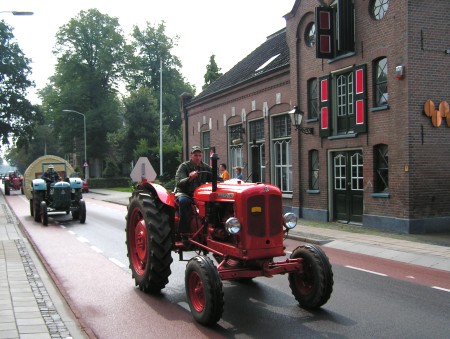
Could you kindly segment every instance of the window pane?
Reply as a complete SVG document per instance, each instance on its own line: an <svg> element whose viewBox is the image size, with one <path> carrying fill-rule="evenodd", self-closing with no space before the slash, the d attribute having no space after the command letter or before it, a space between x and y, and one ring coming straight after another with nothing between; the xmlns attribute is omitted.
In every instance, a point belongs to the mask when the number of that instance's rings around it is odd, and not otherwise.
<svg viewBox="0 0 450 339"><path fill-rule="evenodd" d="M363 161L362 154L358 153L355 153L351 158L351 166L352 170L351 175L351 189L354 190L363 190Z"/></svg>
<svg viewBox="0 0 450 339"><path fill-rule="evenodd" d="M312 119L318 118L318 84L317 79L313 79L308 81L308 106L309 118Z"/></svg>
<svg viewBox="0 0 450 339"><path fill-rule="evenodd" d="M291 133L291 123L290 119L287 114L285 115L277 116L273 118L273 137L275 138L290 137Z"/></svg>
<svg viewBox="0 0 450 339"><path fill-rule="evenodd" d="M376 68L375 91L375 101L376 99L375 105L378 106L388 105L387 80L387 57L379 60L376 64Z"/></svg>
<svg viewBox="0 0 450 339"><path fill-rule="evenodd" d="M344 156L343 155L339 155L335 157L334 162L334 166L335 174L334 172L335 182L335 189L338 190L345 190L346 188L346 160Z"/></svg>
<svg viewBox="0 0 450 339"><path fill-rule="evenodd" d="M257 120L249 122L249 141L251 142L254 140L258 141L264 139L264 120L260 119L261 120Z"/></svg>
<svg viewBox="0 0 450 339"><path fill-rule="evenodd" d="M388 181L389 174L388 167L388 146L383 144L379 145L376 145L374 149L375 163L375 192L387 192L389 188Z"/></svg>
<svg viewBox="0 0 450 339"><path fill-rule="evenodd" d="M318 151L313 149L310 153L310 189L314 190L318 190L319 188L319 166Z"/></svg>

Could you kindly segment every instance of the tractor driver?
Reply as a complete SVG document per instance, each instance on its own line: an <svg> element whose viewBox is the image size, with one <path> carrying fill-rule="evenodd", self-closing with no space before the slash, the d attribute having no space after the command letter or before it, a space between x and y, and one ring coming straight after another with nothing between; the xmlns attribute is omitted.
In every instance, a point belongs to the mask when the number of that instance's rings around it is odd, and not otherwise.
<svg viewBox="0 0 450 339"><path fill-rule="evenodd" d="M189 233L189 223L190 209L193 202L193 195L196 188L207 182L212 182L212 168L202 161L202 152L200 146L193 146L190 155L190 160L184 162L178 167L175 178L176 184L175 194L180 208L180 212L179 233Z"/></svg>
<svg viewBox="0 0 450 339"><path fill-rule="evenodd" d="M58 173L54 170L54 166L50 164L48 167L47 171L40 177L45 180L47 185L47 197L49 197L50 187L51 183L53 183L59 181L60 181L60 177Z"/></svg>

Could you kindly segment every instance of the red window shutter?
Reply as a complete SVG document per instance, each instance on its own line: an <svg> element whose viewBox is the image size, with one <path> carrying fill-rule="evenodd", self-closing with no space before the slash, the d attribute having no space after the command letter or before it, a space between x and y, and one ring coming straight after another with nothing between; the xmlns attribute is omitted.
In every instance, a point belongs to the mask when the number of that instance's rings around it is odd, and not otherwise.
<svg viewBox="0 0 450 339"><path fill-rule="evenodd" d="M319 78L319 90L320 88L319 97L319 101L320 123L320 128L319 135L322 137L328 137L331 132L331 120L330 85L330 77L331 76L327 75Z"/></svg>
<svg viewBox="0 0 450 339"><path fill-rule="evenodd" d="M366 64L363 65L355 66L354 71L355 80L354 83L354 94L355 120L356 118L354 131L357 133L363 133L367 132L367 77Z"/></svg>
<svg viewBox="0 0 450 339"><path fill-rule="evenodd" d="M334 57L334 23L333 16L334 12L331 8L321 7L316 7L315 10L316 36L316 58L330 59Z"/></svg>

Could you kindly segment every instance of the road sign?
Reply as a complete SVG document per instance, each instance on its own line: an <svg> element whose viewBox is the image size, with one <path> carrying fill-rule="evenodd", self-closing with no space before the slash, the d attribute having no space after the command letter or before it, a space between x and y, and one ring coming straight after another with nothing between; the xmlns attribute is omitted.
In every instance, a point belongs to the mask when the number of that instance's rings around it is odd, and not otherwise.
<svg viewBox="0 0 450 339"><path fill-rule="evenodd" d="M88 163L86 161L83 166L86 167L88 167Z"/></svg>
<svg viewBox="0 0 450 339"><path fill-rule="evenodd" d="M148 181L153 181L156 179L157 175L150 162L147 157L140 157L137 162L132 171L130 175L131 179L135 182L140 182L145 179Z"/></svg>

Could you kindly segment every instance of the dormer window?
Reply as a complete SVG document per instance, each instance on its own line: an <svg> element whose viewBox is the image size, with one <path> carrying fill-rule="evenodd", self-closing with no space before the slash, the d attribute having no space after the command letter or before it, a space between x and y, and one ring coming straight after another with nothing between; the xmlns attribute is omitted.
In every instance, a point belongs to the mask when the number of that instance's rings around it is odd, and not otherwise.
<svg viewBox="0 0 450 339"><path fill-rule="evenodd" d="M354 22L355 22L354 13L354 6L352 0L336 0L328 7L317 7L315 10L316 34L316 58L332 59L338 56L355 51Z"/></svg>

